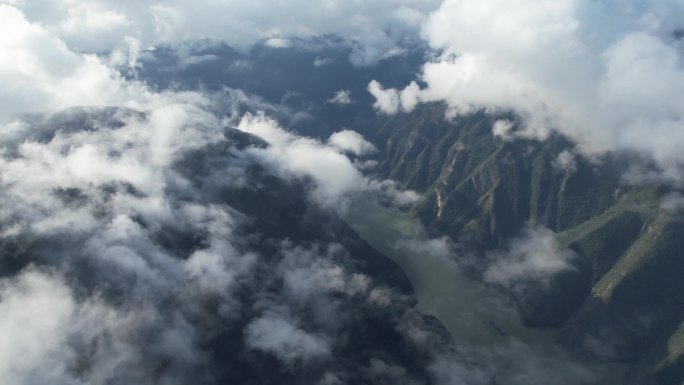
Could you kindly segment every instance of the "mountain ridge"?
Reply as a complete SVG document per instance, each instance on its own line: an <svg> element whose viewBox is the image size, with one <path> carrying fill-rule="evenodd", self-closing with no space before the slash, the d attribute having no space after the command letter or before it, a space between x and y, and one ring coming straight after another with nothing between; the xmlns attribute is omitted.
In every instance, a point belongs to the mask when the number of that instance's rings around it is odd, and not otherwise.
<svg viewBox="0 0 684 385"><path fill-rule="evenodd" d="M567 248L578 256L571 261L571 268L553 274L549 284L533 280L517 282L515 289L500 287L515 299L524 322L529 326L561 328L560 344L605 360L632 363L632 368L625 378L625 384L678 384L683 380L684 346L681 330L684 319L684 303L676 295L684 290L680 277L684 267L680 255L684 245L680 240L684 228L678 208L664 208L662 200L678 193L673 187L663 184L628 185L621 179L631 164L630 154L608 154L598 161L574 155L564 167L557 162L562 153L572 154L573 144L557 134L542 142L522 140L507 141L492 135L492 127L497 120L511 117L480 112L450 120L445 119L445 106L436 103L420 106L414 112L378 117L377 128L367 127L364 132L381 150L377 172L421 193L421 197L412 210L413 215L421 219L433 235L446 234L476 256L463 262L480 279L491 260L492 250L503 250L528 226L541 226L554 230L559 248Z"/></svg>

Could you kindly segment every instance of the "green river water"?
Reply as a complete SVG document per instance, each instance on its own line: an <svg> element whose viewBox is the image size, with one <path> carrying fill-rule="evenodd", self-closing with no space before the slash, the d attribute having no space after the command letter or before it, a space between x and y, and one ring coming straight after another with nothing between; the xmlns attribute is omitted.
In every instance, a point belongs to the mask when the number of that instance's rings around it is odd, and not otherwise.
<svg viewBox="0 0 684 385"><path fill-rule="evenodd" d="M455 343L473 359L492 366L497 384L506 385L619 385L626 369L625 365L603 363L571 353L561 348L554 342L559 332L555 329L527 328L521 325L520 319L511 301L503 294L464 275L452 261L401 246L402 242L427 240L425 232L411 217L397 210L386 208L370 199L359 198L353 201L344 218L364 240L398 264L409 278L414 289L419 311L437 317L451 334Z"/></svg>

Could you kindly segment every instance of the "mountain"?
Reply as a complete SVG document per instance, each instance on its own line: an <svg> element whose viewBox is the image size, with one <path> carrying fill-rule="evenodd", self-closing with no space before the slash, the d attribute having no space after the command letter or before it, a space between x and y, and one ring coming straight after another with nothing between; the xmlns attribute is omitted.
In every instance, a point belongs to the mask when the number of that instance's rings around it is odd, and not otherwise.
<svg viewBox="0 0 684 385"><path fill-rule="evenodd" d="M27 129L18 133L14 144L6 144L1 158L8 170L25 167L63 167L71 156L88 151L96 157L78 164L79 170L46 172L28 195L24 186L34 186L36 174L19 173L3 178L0 255L4 303L27 309L17 328L36 327L47 337L29 351L50 357L50 363L24 375L38 383L94 383L245 384L434 383L431 365L444 357L461 363L464 374L473 366L460 356L441 322L416 310L410 281L392 261L370 247L335 212L320 206L309 197L313 182L306 177L288 178L280 176L248 151L266 146L263 140L238 130L195 121L174 134L183 140L160 142L149 112L112 108L74 108L60 113L25 117ZM44 320L31 312L38 308L57 311L64 302L64 312ZM92 177L80 180L77 173L93 171ZM73 217L87 222L87 227L74 226ZM123 174L115 169L132 164ZM51 161L39 160L46 154ZM206 140L197 137L208 132Z"/></svg>
<svg viewBox="0 0 684 385"><path fill-rule="evenodd" d="M643 161L637 154L614 153L592 160L573 154L573 142L556 134L542 142L515 139L506 141L492 134L492 127L498 119L516 120L512 115L479 112L445 121L445 107L438 103L419 105L414 112L392 116L376 115L370 108L372 100L365 90L369 80L378 79L388 86L401 86L412 79L422 58L420 51L406 58L388 60L379 67L353 68L344 59L349 52L330 48L323 39L317 49L295 47L287 51L258 46L245 55L224 46L196 47L192 57L211 56L211 60L178 65L184 58L160 49L144 57L140 75L160 90L173 86L167 82L172 78L181 89L229 87L246 90L262 97L267 103L280 103L280 110L269 111L293 131L321 138L347 126L362 133L379 148L377 175L399 181L403 187L421 192L421 199L412 207L412 214L421 220L433 235L449 234L468 255L461 263L475 276L483 278L487 270L510 245L529 228L545 227L555 232L559 247L573 251L570 267L542 279L525 279L498 286L515 299L525 324L534 327L558 327L563 331L559 342L565 346L607 360L633 363L625 381L642 384L669 384L681 382L684 344L679 336L684 307L673 293L681 293L677 230L680 223L677 204L663 206L662 201L678 195L676 190L666 185L624 183L624 176L633 164ZM340 89L350 89L352 103L341 107L325 101ZM305 116L281 114L286 109L305 112ZM316 58L330 58L325 66L315 66Z"/></svg>
<svg viewBox="0 0 684 385"><path fill-rule="evenodd" d="M530 228L541 227L553 230L559 249L569 249L573 256L567 268L554 272L543 280L523 277L499 286L515 299L525 324L534 327L561 327L560 343L569 348L596 356L602 360L632 363L631 369L625 378L625 384L680 384L684 379L684 304L680 293L684 292L684 225L678 191L669 185L652 183L628 184L623 177L637 158L634 154L608 154L600 159L591 160L572 154L572 143L559 135L542 142L522 140L504 140L491 134L495 120L512 117L481 112L449 120L444 118L445 106L427 103L413 112L378 118L364 128L364 132L381 149L377 171L382 176L400 181L404 187L418 190L422 196L413 208L413 214L422 220L434 235L449 234L469 255L461 263L481 279L513 240Z"/></svg>

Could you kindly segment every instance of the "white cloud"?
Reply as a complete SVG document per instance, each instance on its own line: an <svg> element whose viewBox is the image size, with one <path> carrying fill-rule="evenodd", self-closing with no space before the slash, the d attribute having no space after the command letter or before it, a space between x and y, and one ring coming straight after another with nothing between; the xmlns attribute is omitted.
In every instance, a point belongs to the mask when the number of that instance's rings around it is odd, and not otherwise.
<svg viewBox="0 0 684 385"><path fill-rule="evenodd" d="M131 27L132 21L125 15L116 11L104 8L101 4L93 3L72 3L70 7L65 10L66 14L54 27L54 31L60 36L72 42L75 47L82 47L87 49L92 52L95 52L102 47L113 46L120 44L116 36L125 36L126 29Z"/></svg>
<svg viewBox="0 0 684 385"><path fill-rule="evenodd" d="M420 101L420 88L415 82L411 82L408 86L403 89L398 96L401 106L402 111L412 111L415 107Z"/></svg>
<svg viewBox="0 0 684 385"><path fill-rule="evenodd" d="M377 150L373 144L365 140L361 134L351 130L344 130L333 133L328 140L328 144L341 151L347 152L357 156L361 156L370 154L376 152Z"/></svg>
<svg viewBox="0 0 684 385"><path fill-rule="evenodd" d="M394 114L398 112L400 104L399 95L399 91L392 89L384 89L379 82L374 80L369 83L367 90L377 99L375 100L374 107L381 112L387 114Z"/></svg>
<svg viewBox="0 0 684 385"><path fill-rule="evenodd" d="M413 39L426 14L438 6L440 0L388 0L368 2L331 1L319 2L292 0L277 2L263 0L247 1L231 0L207 3L200 5L182 0L167 1L162 4L152 0L124 1L100 0L86 4L71 0L23 2L3 1L21 8L28 16L30 20L42 23L48 29L54 31L72 47L90 53L112 50L128 36L139 39L144 47L209 38L224 41L237 48L243 49L261 41L278 42L278 46L288 38L320 36L332 34L339 35L352 44L354 51L351 58L356 64L367 64L400 52L402 42Z"/></svg>
<svg viewBox="0 0 684 385"><path fill-rule="evenodd" d="M260 158L283 177L310 177L316 183L311 196L324 207L345 210L350 196L364 192L378 193L397 204L404 205L415 201L417 193L397 190L395 182L372 180L365 177L355 164L345 153L365 154L370 150L372 145L364 140L360 135L345 131L333 135L328 145L307 137L301 137L284 130L273 120L261 114L246 114L237 127L240 130L261 137L270 145L266 148L252 147L249 152Z"/></svg>
<svg viewBox="0 0 684 385"><path fill-rule="evenodd" d="M256 135L267 141L270 145L267 149L253 148L253 152L261 156L270 164L281 172L286 174L312 177L317 185L313 193L316 200L328 207L333 207L346 195L360 188L366 184L363 175L356 169L348 158L332 147L326 146L312 139L299 137L284 130L278 126L276 122L262 115L248 115L243 118L238 127L239 130Z"/></svg>
<svg viewBox="0 0 684 385"><path fill-rule="evenodd" d="M58 36L38 23L29 22L21 12L11 6L0 4L0 23L13 32L0 35L0 49L3 53L0 63L0 123L21 113L63 109L68 107L82 105L130 105L141 102L150 97L145 87L137 82L124 82L117 71L110 68L97 57L72 51Z"/></svg>
<svg viewBox="0 0 684 385"><path fill-rule="evenodd" d="M373 192L380 192L380 199L387 199L393 205L401 207L407 206L413 204L420 198L420 194L412 190L403 190L396 181L387 179L383 180L372 179L369 183L369 190Z"/></svg>
<svg viewBox="0 0 684 385"><path fill-rule="evenodd" d="M155 383L176 384L194 382L198 373L213 373L215 363L203 350L219 331L244 326L232 322L253 302L244 302L235 290L256 298L255 310L262 310L256 318L245 319L244 336L248 347L272 354L293 370L328 358L347 341L336 338L359 314L359 303L367 311L388 311L395 303L392 288L375 285L369 277L349 267L349 256L341 245L327 245L322 253L292 246L283 240L274 259L262 260L248 244L261 238L251 230L246 235L240 226L250 220L227 205L225 191L246 182L233 177L255 162L270 159L253 149L237 150L224 136L228 123L213 115L211 102L194 94L175 94L155 97L143 112L123 109L75 109L51 115L28 117L0 139L0 219L3 243L15 241L29 249L39 265L70 273L68 281L57 274L30 271L0 282L0 382L10 385L53 382L61 384ZM268 139L285 177L311 176L325 190L355 188L370 192L383 191L356 171L352 161L334 147L286 132L262 115L245 124L263 124L252 129ZM341 168L351 174L349 187L330 180ZM270 282L278 282L280 290L253 280L257 269ZM287 158L301 155L312 168ZM236 94L235 104L245 95ZM291 146L293 153L280 153ZM205 166L199 159L210 157Z"/></svg>
<svg viewBox="0 0 684 385"><path fill-rule="evenodd" d="M114 380L127 382L137 380L148 382L158 375L151 367L159 361L149 353L154 351L170 360L164 363L189 369L202 355L195 349L191 334L173 320L163 321L153 308L119 310L108 305L96 296L79 299L67 285L64 279L52 273L29 269L10 279L0 281L0 358L0 380L7 385L54 383L75 385L84 383L99 384L110 383ZM150 336L145 346L139 345L137 340L146 328L154 328L159 332ZM139 365L139 359L146 349L148 353L148 366ZM73 369L86 367L88 371L79 373ZM190 365L184 367L182 361Z"/></svg>
<svg viewBox="0 0 684 385"><path fill-rule="evenodd" d="M338 245L330 245L324 254L319 250L310 250L299 248L285 251L283 260L280 265L283 278L283 293L296 302L312 301L312 299L321 300L320 293L344 294L348 296L361 295L366 295L373 286L369 277L359 273L350 273L344 267L332 261L331 255L342 252L343 248ZM317 304L318 308L325 307L325 304Z"/></svg>
<svg viewBox="0 0 684 385"><path fill-rule="evenodd" d="M27 246L37 263L71 274L67 280L56 273L30 270L0 282L0 382L12 385L31 383L90 384L127 383L189 383L207 371L203 347L236 318L244 314L236 288L251 290L253 270L267 268L245 244L259 239L254 233L238 240L233 232L243 218L223 201L225 190L245 183L243 172L253 157L289 177L309 177L315 182L314 198L333 207L342 207L348 194L372 191L402 205L416 200L417 193L400 191L394 182L367 179L345 153L363 156L375 148L351 130L337 133L326 143L288 133L263 116L245 116L239 127L265 138L271 147L243 152L231 147L224 134L244 105L270 111L277 109L237 91L222 93L221 102L197 92L156 93L140 82L124 79L113 66L124 66L136 73L140 51L150 45L208 37L225 38L241 46L264 40L270 46L284 45L281 36L311 36L323 33L352 31L344 38L358 41L352 58L360 65L401 51L396 42L417 25L423 12L407 7L399 17L382 12L388 5L381 2L352 7L347 3L325 3L323 7L342 8L320 13L321 4L302 6L313 14L294 21L269 9L273 4L234 2L203 7L188 2L90 2L65 1L11 2L25 11L0 4L0 22L13 31L0 37L0 47L6 54L0 62L0 184L2 240ZM345 315L328 309L338 310L339 295L368 297L362 305L385 309L394 303L392 289L372 286L368 276L341 268L346 261L289 266L287 262L268 273L268 280L283 282L283 308L295 307L296 298L327 305L317 307L315 320L266 311L244 330L248 346L277 355L287 366L330 356L338 334L331 332ZM185 162L201 162L187 154L212 157L213 146L227 146L206 170L181 171ZM119 106L115 109L79 108L58 112L68 107L82 106ZM91 54L116 48L108 57ZM17 116L34 110L46 115ZM378 15L385 21L369 19L368 14ZM354 15L344 20L344 9ZM275 19L288 25L269 24ZM305 26L312 20L319 28ZM427 1L412 6L428 7ZM333 16L338 26L328 23Z"/></svg>
<svg viewBox="0 0 684 385"><path fill-rule="evenodd" d="M281 38L277 38L273 37L275 38L270 38L265 41L264 44L269 47L274 48L287 48L291 46L291 42L289 40Z"/></svg>
<svg viewBox="0 0 684 385"><path fill-rule="evenodd" d="M246 342L249 347L273 354L287 366L292 367L297 364L306 363L313 359L327 357L331 352L331 347L325 339L319 336L308 333L286 318L275 314L267 314L257 319L248 325L245 332Z"/></svg>
<svg viewBox="0 0 684 385"><path fill-rule="evenodd" d="M523 235L513 241L506 253L494 253L493 262L484 273L484 278L487 282L494 283L513 289L519 284L532 281L548 284L553 275L563 271L576 269L570 262L577 256L572 251L560 248L556 241L554 232L544 227L531 227L526 229Z"/></svg>
<svg viewBox="0 0 684 385"><path fill-rule="evenodd" d="M342 89L344 90L340 90L336 91L332 98L327 101L330 103L340 105L347 105L352 103L351 96L351 91Z"/></svg>
<svg viewBox="0 0 684 385"><path fill-rule="evenodd" d="M514 126L512 122L508 120L498 120L493 123L492 130L493 135L499 137L504 140L509 140L513 139L511 132Z"/></svg>
<svg viewBox="0 0 684 385"><path fill-rule="evenodd" d="M684 3L672 1L642 2L632 1L547 0L543 1L519 0L502 3L494 0L446 0L429 18L423 29L423 36L433 49L441 51L440 56L424 64L420 78L427 86L421 90L413 82L402 90L384 89L376 82L370 82L369 90L377 98L376 107L384 113L412 110L417 102L446 101L451 115L469 113L483 108L490 112L515 111L524 121L515 131L498 130L510 137L520 136L544 139L554 130L565 134L578 143L578 151L585 154L597 154L613 150L633 150L652 158L665 169L684 165L684 156L679 149L684 145L684 105L679 94L684 85L684 67L680 42L672 36L684 15Z"/></svg>

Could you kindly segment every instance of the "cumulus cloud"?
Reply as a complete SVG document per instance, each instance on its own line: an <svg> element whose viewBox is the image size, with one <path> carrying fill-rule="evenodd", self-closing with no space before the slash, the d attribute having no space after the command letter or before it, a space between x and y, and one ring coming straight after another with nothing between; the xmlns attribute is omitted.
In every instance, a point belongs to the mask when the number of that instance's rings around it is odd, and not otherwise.
<svg viewBox="0 0 684 385"><path fill-rule="evenodd" d="M0 138L0 162L3 205L0 209L3 252L13 256L13 262L1 265L6 275L32 264L48 267L49 273L27 270L2 283L0 305L8 339L2 342L4 354L3 382L10 384L57 382L64 384L130 382L184 383L203 359L189 318L210 298L220 302L221 313L233 314L238 307L231 297L237 282L249 274L256 256L238 251L233 234L236 224L236 213L219 202L202 202L196 186L174 166L190 152L224 141L221 120L204 107L211 102L196 93L154 95L140 112L123 108L76 108L53 114L27 116L9 125L12 129ZM187 249L169 244L159 238L163 232L182 239L186 233L201 235L202 241ZM160 375L154 369L163 362L167 369ZM182 198L186 194L195 195L191 200ZM19 362L9 357L23 357Z"/></svg>
<svg viewBox="0 0 684 385"><path fill-rule="evenodd" d="M517 284L529 282L540 282L546 285L554 274L564 271L576 269L571 262L577 256L572 251L560 248L556 241L554 231L541 227L528 227L520 238L514 240L507 251L503 254L495 253L492 264L484 272L485 281L498 284L513 289Z"/></svg>
<svg viewBox="0 0 684 385"><path fill-rule="evenodd" d="M371 143L365 140L361 134L351 130L344 130L333 133L328 139L328 143L339 150L358 156L368 155L377 151L376 147Z"/></svg>
<svg viewBox="0 0 684 385"><path fill-rule="evenodd" d="M288 133L261 114L259 120L248 114L241 122L266 122L260 133L276 152L270 157L258 152L265 144L254 137L240 136L229 129L248 111L265 111L282 118L297 119L297 114L236 90L225 90L214 96L196 92L153 92L143 82L124 78L111 66L124 66L135 73L140 47L158 39L144 40L144 34L124 37L125 49L105 57L79 52L100 43L111 49L122 31L130 32L139 22L124 9L102 3L81 5L54 2L42 9L21 3L29 17L11 5L0 5L0 19L15 32L0 38L0 45L12 58L0 63L0 122L4 125L0 135L1 247L13 260L0 267L10 277L0 283L0 309L4 339L0 343L0 353L4 358L0 373L4 384L57 382L62 383L189 383L189 373L194 373L192 382L213 383L203 375L214 370L203 349L216 343L217 325L226 330L242 317L246 346L277 356L285 366L308 365L311 358L329 355L341 324L340 305L328 297L344 295L350 304L360 297L371 311L391 306L393 288L371 284L371 279L327 258L303 265L292 263L292 255L309 255L301 250L283 254L284 263L260 264L260 249L252 244L261 234L243 234L254 220L230 206L226 198L264 188L254 170L265 167L289 180L306 175L316 181L315 195L332 201L358 188L390 194L403 203L406 195L389 182L368 180L344 153L362 157L375 149L358 134L344 131L332 136L329 145ZM278 306L265 306L254 320L244 317L246 291L260 304L273 295L250 280L257 269L270 280L284 282ZM173 32L174 10L168 6L151 6L161 22ZM313 324L296 313L313 302L319 310ZM271 38L265 45L283 46L284 38ZM48 273L28 268L29 263L48 268ZM293 144L303 157L284 148ZM245 351L236 351L234 358L240 360ZM58 8L69 15L50 13ZM354 315L348 303L347 318Z"/></svg>
<svg viewBox="0 0 684 385"><path fill-rule="evenodd" d="M454 246L449 238L445 237L435 238L425 240L409 239L403 239L399 240L396 246L399 249L404 249L416 254L417 255L424 255L435 258L439 258L449 260L453 257L454 251Z"/></svg>
<svg viewBox="0 0 684 385"><path fill-rule="evenodd" d="M330 208L340 202L343 195L348 194L360 188L366 184L363 175L356 169L351 161L334 147L327 146L312 139L299 137L282 129L275 121L262 115L248 115L243 118L237 128L242 131L256 135L267 141L271 145L267 148L254 148L253 152L263 157L274 167L280 168L281 173L291 173L312 177L317 184L313 194L316 199Z"/></svg>
<svg viewBox="0 0 684 385"><path fill-rule="evenodd" d="M335 207L344 210L351 195L366 192L380 192L397 204L413 203L417 198L417 193L399 191L394 182L373 180L365 177L345 153L361 155L369 152L374 147L359 134L348 130L332 134L327 145L311 138L301 137L282 129L276 121L261 114L246 114L237 127L241 131L255 135L265 140L270 145L265 148L254 147L249 151L263 160L282 175L293 175L312 178L316 185L311 195L318 203L330 208Z"/></svg>
<svg viewBox="0 0 684 385"><path fill-rule="evenodd" d="M506 120L500 120L495 121L492 127L492 131L493 135L498 137L504 140L510 140L514 139L512 132L511 132L514 126L513 122Z"/></svg>
<svg viewBox="0 0 684 385"><path fill-rule="evenodd" d="M11 6L0 4L0 22L13 32L0 36L0 49L5 53L0 61L0 122L25 112L41 112L47 110L58 110L77 105L132 105L146 100L150 96L143 84L135 82L124 82L119 73L111 68L99 58L93 55L85 55L72 50L59 36L39 23L29 21L22 12Z"/></svg>
<svg viewBox="0 0 684 385"><path fill-rule="evenodd" d="M373 106L379 111L386 114L394 114L398 112L400 104L399 95L399 91L392 89L384 89L378 81L372 80L368 86L368 90L376 99Z"/></svg>
<svg viewBox="0 0 684 385"><path fill-rule="evenodd" d="M272 48L288 48L291 46L291 42L289 40L281 38L270 38L264 42L264 46L265 45Z"/></svg>
<svg viewBox="0 0 684 385"><path fill-rule="evenodd" d="M228 128L231 119L214 115L216 109L208 99L173 94L158 98L143 111L117 108L78 108L55 114L28 116L0 141L2 251L16 255L16 261L0 267L12 277L0 282L0 323L5 339L0 338L0 378L7 384L57 382L66 384L145 383L212 383L219 370L210 350L228 343L220 336L227 330L241 337L235 350L227 354L243 368L250 368L250 351L276 357L280 365L270 374L275 378L283 370L298 374L311 368L336 368L337 375L358 380L369 373L347 369L363 365L336 350L349 342L340 336L351 325L366 323L363 317L381 317L390 329L411 306L401 293L357 267L373 255L351 256L344 245L329 242L331 235L319 207L309 202L300 215L313 215L318 234L321 247L298 246L298 219L289 217L286 223L268 213L248 217L230 205L272 204L270 193L289 203L306 199L275 183L268 174L281 174L297 185L299 172L346 191L314 169L281 162L279 170L257 151L268 144ZM367 191L381 191L355 169L351 160L331 146L286 132L266 117L245 116L270 126L254 129L275 146L296 146L312 163L346 167ZM272 221L292 231L290 237L270 240L259 233L270 229L249 227L256 221ZM380 343L351 347L360 351L384 349ZM286 208L288 215L298 215L299 202ZM389 365L401 367L400 359L385 357ZM46 270L27 267L30 262Z"/></svg>
<svg viewBox="0 0 684 385"><path fill-rule="evenodd" d="M595 2L582 0L498 2L494 1L446 0L428 19L423 28L423 37L440 55L424 64L419 78L426 86L420 90L414 82L402 90L384 88L372 81L368 88L377 99L376 108L386 113L412 110L417 102L446 101L452 114L465 114L484 109L493 113L515 111L524 123L509 133L510 127L499 127L499 133L520 137L544 139L553 131L567 135L579 144L578 150L586 154L597 154L617 150L633 150L654 159L663 169L679 167L684 161L679 149L684 141L681 128L684 117L684 108L677 95L684 85L681 43L673 34L684 14L684 7L678 2L653 2L621 1Z"/></svg>
<svg viewBox="0 0 684 385"><path fill-rule="evenodd" d="M2 337L0 337L0 355L3 359L0 365L0 379L7 384L21 384L29 375L35 381L45 381L53 375L61 376L65 370L64 363L52 353L57 350L64 344L67 337L66 332L70 319L76 307L69 290L60 282L51 280L48 276L35 272L27 272L12 280L3 280L0 292L1 296L0 307Z"/></svg>
<svg viewBox="0 0 684 385"><path fill-rule="evenodd" d="M330 103L340 105L347 105L352 103L351 96L351 91L342 89L343 90L340 90L336 91L332 98L327 101Z"/></svg>
<svg viewBox="0 0 684 385"><path fill-rule="evenodd" d="M276 174L292 185L300 186L302 177L314 181L312 196L333 207L355 192L373 192L402 205L417 199L416 193L400 191L394 182L369 179L355 165L376 149L352 130L337 132L326 143L289 133L263 114L243 114L247 111L265 110L279 117L296 119L295 114L233 89L213 95L194 92L155 93L135 81L129 81L107 72L108 79L122 89L101 102L115 107L77 107L58 112L22 115L5 125L0 137L1 247L17 260L1 266L3 273L16 276L0 284L0 311L6 336L29 335L41 337L0 340L0 353L6 358L0 368L0 377L8 384L55 382L67 384L144 383L214 383L218 370L208 351L224 343L222 331L239 334L240 348L230 354L243 368L252 365L247 358L254 350L277 358L281 365L294 373L324 364L342 378L359 378L370 374L347 372L347 368L362 365L345 356L339 365L329 357L340 358L335 349L348 341L337 337L351 324L363 324L367 314L382 314L389 326L411 305L390 287L361 272L351 261L360 261L361 256L349 256L342 245L332 245L319 252L292 246L301 230L293 230L290 239L271 240L260 234L273 229L249 227L267 220L290 231L297 219L279 224L280 217L248 217L231 204L271 204ZM330 236L316 204L307 201L302 216L313 215L325 244ZM282 200L291 203L310 191L305 186L295 194L283 186ZM65 49L59 54L76 58L77 64L87 56ZM60 109L63 105L50 100L36 109ZM51 31L21 20L52 39ZM48 268L49 273L30 270L29 263ZM264 140L233 130L234 125ZM389 365L401 366L398 359L386 358ZM257 274L267 285L254 279Z"/></svg>
<svg viewBox="0 0 684 385"><path fill-rule="evenodd" d="M198 349L192 333L185 324L172 317L165 321L153 307L122 309L108 304L95 295L81 299L68 285L65 279L55 273L31 268L14 277L2 280L0 288L0 312L3 317L0 327L4 333L0 341L0 353L4 358L0 370L0 377L5 384L45 383L76 384L89 383L98 384L121 382L155 381L154 367L164 360L168 366L167 374L162 376L169 383L183 383L189 379L183 372L189 370L196 370L203 360L202 352ZM144 336L147 340L147 345L138 344L137 339ZM148 360L147 365L139 365L141 356Z"/></svg>
<svg viewBox="0 0 684 385"><path fill-rule="evenodd" d="M390 0L353 4L342 1L320 3L292 0L275 3L267 1L224 1L205 4L199 7L191 2L177 0L160 3L153 1L121 2L103 0L87 4L82 4L68 0L25 2L3 1L19 8L27 14L29 19L40 23L64 39L70 47L83 52L94 53L108 51L120 45L126 37L136 38L145 47L195 40L210 39L221 40L237 48L247 48L258 42L263 41L272 46L282 47L289 38L306 38L315 36L338 35L354 48L350 59L357 64L368 64L400 52L403 45L415 43L417 29L427 13L439 6L439 0L424 0L418 1Z"/></svg>
<svg viewBox="0 0 684 385"><path fill-rule="evenodd" d="M307 193L326 208L343 206L349 195L369 192L402 206L416 201L417 193L400 190L395 182L368 178L358 168L363 160L349 158L370 154L375 148L353 131L337 132L325 143L288 132L263 114L244 114L244 110L283 112L239 91L227 90L215 97L197 92L153 92L140 81L123 78L113 67L126 67L134 79L141 51L155 46L205 38L222 40L243 49L259 41L270 47L286 47L294 38L338 34L353 47L352 62L363 65L401 53L436 1L407 2L395 0L364 4L283 2L276 5L264 2L221 2L198 7L190 2L95 2L84 4L66 1L4 1L0 8L0 20L14 31L0 38L7 60L0 60L0 118L3 124L0 136L0 244L9 261L0 267L5 278L0 283L0 356L0 379L6 384L45 383L83 384L154 383L167 384L243 382L230 377L245 370L277 377L280 369L298 370L325 383L356 383L386 380L409 384L422 374L404 367L423 367L446 383L466 379L469 365L457 354L448 354L443 330L428 324L412 307L412 301L384 282L385 271L392 266L368 249L355 248L361 255L351 255L344 246L329 242L339 224L291 191ZM368 89L385 99L376 106L389 112L408 111L425 98L416 83L401 91L386 90L376 83ZM420 246L438 255L447 251L443 239ZM527 271L549 270L548 264L515 261ZM270 212L273 207L288 212L287 224ZM381 326L371 335L362 334L368 321ZM253 355L254 351L277 359L281 366ZM384 348L387 340L395 341L402 351ZM380 273L369 264L373 257L384 267ZM416 360L406 361L404 352L416 353ZM306 219L317 223L297 228ZM271 227L253 227L266 221ZM521 268L510 268L517 277Z"/></svg>

